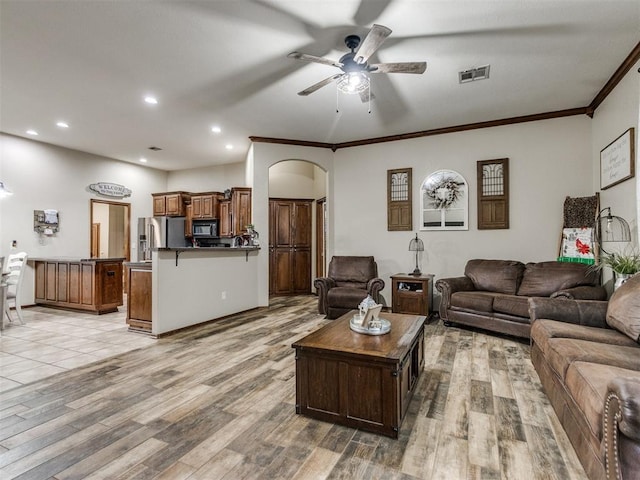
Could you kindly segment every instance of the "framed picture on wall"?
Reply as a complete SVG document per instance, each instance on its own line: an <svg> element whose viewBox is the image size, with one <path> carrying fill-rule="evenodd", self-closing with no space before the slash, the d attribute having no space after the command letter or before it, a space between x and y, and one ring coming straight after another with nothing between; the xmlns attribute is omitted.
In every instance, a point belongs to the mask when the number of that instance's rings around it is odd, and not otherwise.
<svg viewBox="0 0 640 480"><path fill-rule="evenodd" d="M427 176L421 187L421 221L420 230L468 230L468 184L462 175L452 170L438 170Z"/></svg>
<svg viewBox="0 0 640 480"><path fill-rule="evenodd" d="M604 190L620 183L634 176L635 153L634 148L635 137L634 132L634 128L630 128L607 146L600 152L600 167L601 189Z"/></svg>

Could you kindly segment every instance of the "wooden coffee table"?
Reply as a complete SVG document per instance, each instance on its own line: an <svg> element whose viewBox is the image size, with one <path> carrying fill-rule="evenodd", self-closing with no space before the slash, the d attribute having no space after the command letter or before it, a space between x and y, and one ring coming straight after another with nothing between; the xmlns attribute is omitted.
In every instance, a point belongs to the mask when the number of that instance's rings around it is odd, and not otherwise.
<svg viewBox="0 0 640 480"><path fill-rule="evenodd" d="M391 321L391 331L385 335L375 336L356 333L349 328L349 321L356 311L352 311L291 345L296 351L296 412L310 417L397 438L399 429L424 366L424 316L384 313L379 316Z"/></svg>

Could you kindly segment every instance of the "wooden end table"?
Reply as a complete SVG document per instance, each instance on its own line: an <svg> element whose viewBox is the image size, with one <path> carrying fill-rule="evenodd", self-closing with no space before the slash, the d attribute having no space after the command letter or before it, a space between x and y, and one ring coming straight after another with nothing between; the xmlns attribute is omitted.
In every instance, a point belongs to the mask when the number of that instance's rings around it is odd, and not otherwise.
<svg viewBox="0 0 640 480"><path fill-rule="evenodd" d="M391 331L384 335L374 336L356 333L349 328L349 321L356 311L351 311L329 324L294 343L292 347L296 349L296 412L310 417L397 438L399 429L424 366L424 316L383 313L381 317L391 321Z"/></svg>
<svg viewBox="0 0 640 480"><path fill-rule="evenodd" d="M429 316L432 305L432 298L434 274L422 274L417 276L409 274L399 273L391 276L392 282L392 312L397 313L424 315Z"/></svg>

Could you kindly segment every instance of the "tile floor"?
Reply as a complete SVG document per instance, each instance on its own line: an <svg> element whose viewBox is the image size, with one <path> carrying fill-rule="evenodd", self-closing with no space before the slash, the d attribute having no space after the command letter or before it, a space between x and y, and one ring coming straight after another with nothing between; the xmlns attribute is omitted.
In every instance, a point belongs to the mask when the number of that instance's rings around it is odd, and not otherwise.
<svg viewBox="0 0 640 480"><path fill-rule="evenodd" d="M5 327L0 337L0 392L109 357L153 344L157 341L150 336L126 331L128 327L125 321L127 305L119 307L118 313L96 315L39 307L22 309L25 325L21 325L16 319L12 324L5 318ZM11 311L14 319L16 313Z"/></svg>

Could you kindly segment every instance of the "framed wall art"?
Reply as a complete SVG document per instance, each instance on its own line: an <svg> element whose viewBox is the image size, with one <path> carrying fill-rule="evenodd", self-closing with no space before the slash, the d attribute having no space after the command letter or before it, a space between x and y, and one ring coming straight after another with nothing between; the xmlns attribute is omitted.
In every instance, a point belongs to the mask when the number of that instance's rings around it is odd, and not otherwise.
<svg viewBox="0 0 640 480"><path fill-rule="evenodd" d="M634 176L635 158L634 143L635 141L634 128L630 128L617 138L600 152L600 166L601 190L605 190Z"/></svg>
<svg viewBox="0 0 640 480"><path fill-rule="evenodd" d="M450 170L438 170L427 177L421 185L421 230L468 230L468 184L460 173Z"/></svg>
<svg viewBox="0 0 640 480"><path fill-rule="evenodd" d="M401 231L412 230L412 168L404 168L402 169L387 170L387 205L388 231Z"/></svg>
<svg viewBox="0 0 640 480"><path fill-rule="evenodd" d="M491 229L509 229L509 158L501 158L503 159L486 160L477 162L477 184L478 230Z"/></svg>

